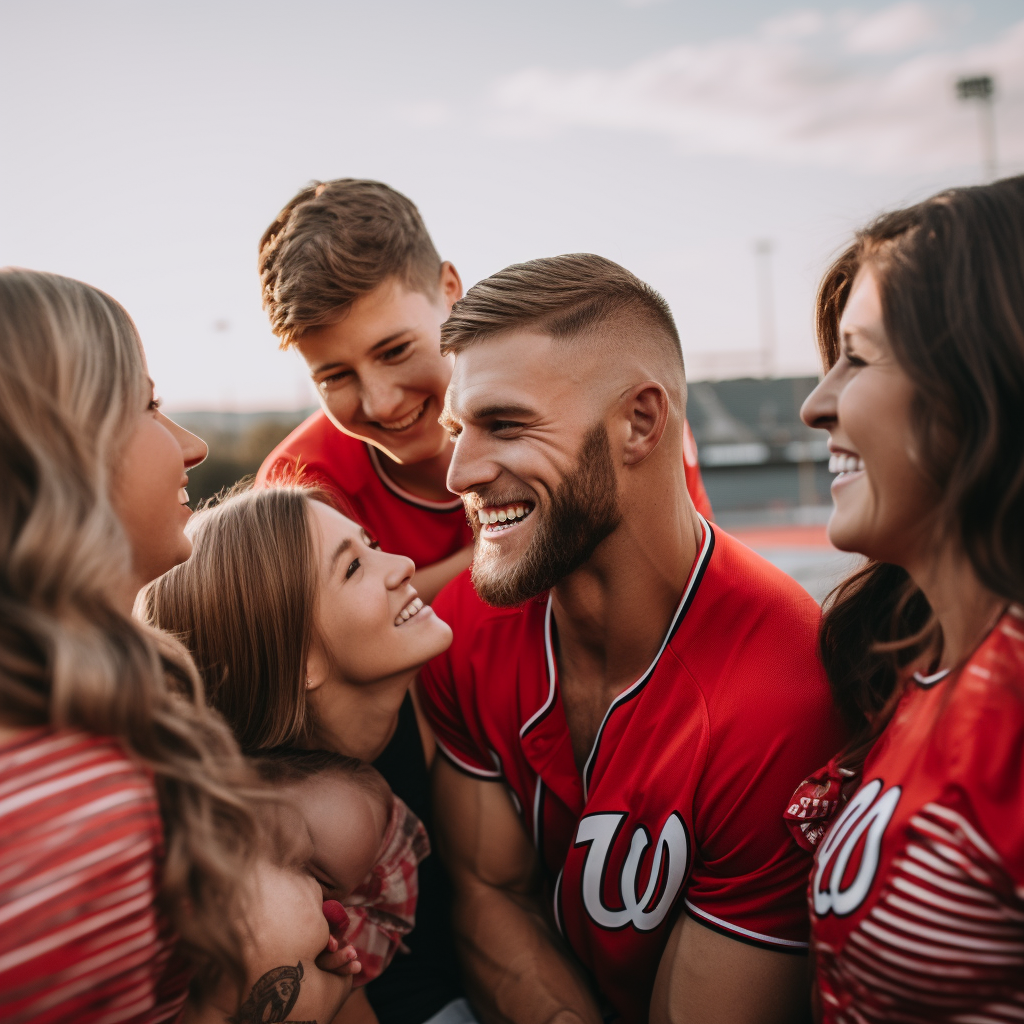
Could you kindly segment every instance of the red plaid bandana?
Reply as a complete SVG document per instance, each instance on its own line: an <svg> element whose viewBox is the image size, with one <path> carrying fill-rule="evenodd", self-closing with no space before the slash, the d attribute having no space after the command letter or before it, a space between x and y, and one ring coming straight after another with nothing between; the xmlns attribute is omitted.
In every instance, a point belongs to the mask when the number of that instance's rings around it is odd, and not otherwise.
<svg viewBox="0 0 1024 1024"><path fill-rule="evenodd" d="M424 825L396 795L377 859L370 873L343 903L351 920L344 939L356 948L363 971L354 978L354 986L364 985L379 976L389 964L399 948L405 949L401 939L414 928L418 888L417 866L431 851Z"/></svg>
<svg viewBox="0 0 1024 1024"><path fill-rule="evenodd" d="M838 812L846 803L857 782L853 772L837 765L838 754L826 766L803 781L797 789L783 817L795 840L803 849L813 852L823 836L827 832Z"/></svg>

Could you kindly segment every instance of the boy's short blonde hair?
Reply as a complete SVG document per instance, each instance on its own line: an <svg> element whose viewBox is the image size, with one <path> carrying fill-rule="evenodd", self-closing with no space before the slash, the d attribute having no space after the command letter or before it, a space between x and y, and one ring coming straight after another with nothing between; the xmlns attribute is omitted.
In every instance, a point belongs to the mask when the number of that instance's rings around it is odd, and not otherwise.
<svg viewBox="0 0 1024 1024"><path fill-rule="evenodd" d="M383 183L349 178L311 184L290 200L263 234L259 247L259 266L263 303L282 348L287 348L311 328L335 322L356 298L369 292L389 278L396 278L408 287L432 295L437 292L442 264L417 208L408 198Z"/></svg>

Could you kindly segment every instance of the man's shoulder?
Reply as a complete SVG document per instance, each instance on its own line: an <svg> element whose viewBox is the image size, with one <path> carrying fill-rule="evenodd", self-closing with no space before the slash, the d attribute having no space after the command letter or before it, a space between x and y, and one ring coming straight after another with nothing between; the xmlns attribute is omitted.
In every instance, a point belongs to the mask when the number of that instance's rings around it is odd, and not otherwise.
<svg viewBox="0 0 1024 1024"><path fill-rule="evenodd" d="M831 714L831 697L818 653L819 605L798 583L724 531L715 528L714 548L692 605L670 645L671 654L701 691L712 728L747 718L793 721L794 727L808 719Z"/></svg>
<svg viewBox="0 0 1024 1024"><path fill-rule="evenodd" d="M285 437L264 460L257 475L256 486L264 486L277 480L299 480L305 475L334 485L346 492L351 491L368 469L369 465L363 442L344 433L327 416L322 410L317 410Z"/></svg>
<svg viewBox="0 0 1024 1024"><path fill-rule="evenodd" d="M777 640L781 654L790 649L799 656L806 653L794 640L815 642L821 617L820 607L811 595L791 577L722 529L714 526L714 548L694 602L702 628L710 639L726 642L742 639L748 643L755 638L772 646Z"/></svg>
<svg viewBox="0 0 1024 1024"><path fill-rule="evenodd" d="M516 735L520 727L519 704L525 692L529 701L543 702L540 691L546 689L546 668L543 634L545 605L538 599L516 608L497 608L486 604L476 592L468 569L451 581L432 603L435 613L452 627L452 645L421 668L420 689L428 715L445 753L461 768L471 765L471 774L494 776L491 756L485 752L493 743L484 741L484 719L501 734Z"/></svg>

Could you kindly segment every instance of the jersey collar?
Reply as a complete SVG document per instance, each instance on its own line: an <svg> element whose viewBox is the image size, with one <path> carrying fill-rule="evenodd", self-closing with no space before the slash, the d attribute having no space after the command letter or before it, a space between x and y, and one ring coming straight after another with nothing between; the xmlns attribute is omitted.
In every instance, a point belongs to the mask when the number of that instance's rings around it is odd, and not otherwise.
<svg viewBox="0 0 1024 1024"><path fill-rule="evenodd" d="M543 623L544 651L548 689L546 698L538 710L529 717L520 729L520 743L527 761L545 784L574 815L582 813L584 801L581 779L576 768L564 709L558 697L557 682L557 671L552 642L552 600L549 594L546 604Z"/></svg>
<svg viewBox="0 0 1024 1024"><path fill-rule="evenodd" d="M584 802L587 799L605 726L615 711L641 692L652 676L666 648L678 629L694 597L710 558L714 545L714 532L704 517L697 513L702 527L702 539L700 547L692 566L681 598L661 644L652 662L647 669L635 682L612 701L600 725L590 754L584 767L583 776L583 788Z"/></svg>
<svg viewBox="0 0 1024 1024"><path fill-rule="evenodd" d="M462 508L463 504L461 497L456 497L452 500L439 502L426 499L416 496L402 488L388 477L381 464L377 450L373 445L364 442L372 468L383 485L393 494L406 502L431 511L447 512Z"/></svg>
<svg viewBox="0 0 1024 1024"><path fill-rule="evenodd" d="M913 680L920 686L924 688L929 688L947 677L951 670L947 668L928 675L924 675L918 672L913 672Z"/></svg>
<svg viewBox="0 0 1024 1024"><path fill-rule="evenodd" d="M702 529L701 543L679 602L658 650L646 671L632 684L616 697L607 710L598 731L581 779L575 767L565 714L558 694L556 661L554 654L552 596L548 596L543 623L544 649L548 686L547 696L542 704L525 722L520 730L520 739L525 756L538 775L544 775L545 784L575 813L580 814L587 798L605 726L614 712L640 693L652 676L666 648L678 629L693 599L711 556L714 545L714 531L698 512Z"/></svg>

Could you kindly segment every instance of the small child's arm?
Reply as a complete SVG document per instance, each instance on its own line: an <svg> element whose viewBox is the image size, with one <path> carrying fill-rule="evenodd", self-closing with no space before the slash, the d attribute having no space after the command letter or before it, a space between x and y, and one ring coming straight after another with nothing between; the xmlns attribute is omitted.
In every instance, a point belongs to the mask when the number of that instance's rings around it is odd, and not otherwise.
<svg viewBox="0 0 1024 1024"><path fill-rule="evenodd" d="M356 989L343 1005L341 1009L335 1017L332 1024L379 1024L378 1019L366 995L366 989Z"/></svg>
<svg viewBox="0 0 1024 1024"><path fill-rule="evenodd" d="M340 949L322 910L322 899L316 881L298 871L263 862L254 869L245 920L250 939L244 952L247 989L239 994L236 987L227 977L196 1007L192 1007L182 1019L188 1024L269 1024L275 1022L330 1024L352 989L351 965L356 962L354 949ZM332 941L335 947L331 955L347 961L348 968L336 973L321 969L316 962L321 952L329 951Z"/></svg>

